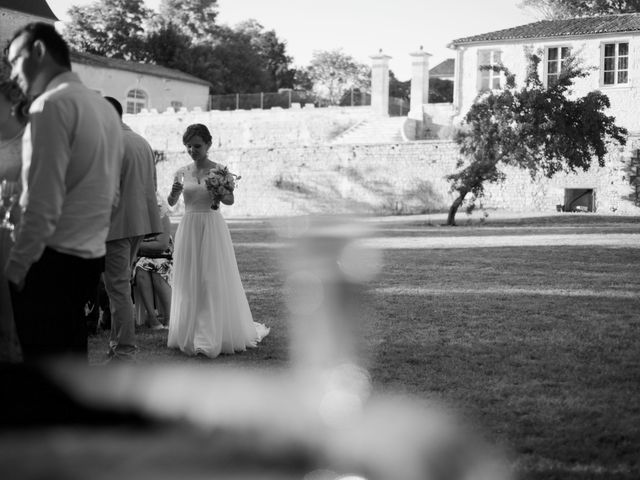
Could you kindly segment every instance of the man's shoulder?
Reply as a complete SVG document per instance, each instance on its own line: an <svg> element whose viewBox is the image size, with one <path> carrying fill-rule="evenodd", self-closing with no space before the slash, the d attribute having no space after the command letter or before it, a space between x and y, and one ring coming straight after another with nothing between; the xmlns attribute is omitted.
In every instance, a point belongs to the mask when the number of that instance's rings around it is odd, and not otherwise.
<svg viewBox="0 0 640 480"><path fill-rule="evenodd" d="M97 93L90 89L80 81L73 78L71 78L72 82L68 80L64 81L60 81L37 97L36 102L37 100L48 101L57 101L68 98L75 98L89 94L94 94L99 97Z"/></svg>
<svg viewBox="0 0 640 480"><path fill-rule="evenodd" d="M122 133L123 131L123 137L133 143L136 143L149 145L148 141L141 135L137 133L130 128L125 125L123 125Z"/></svg>
<svg viewBox="0 0 640 480"><path fill-rule="evenodd" d="M90 89L80 82L65 82L37 97L32 104L32 109L42 109L48 106L63 108L67 107L76 109L72 106L82 105L84 107L88 107L99 110L106 103L98 93Z"/></svg>
<svg viewBox="0 0 640 480"><path fill-rule="evenodd" d="M123 128L122 130L125 149L130 150L138 155L147 155L153 158L153 150L151 146L147 140L142 136L129 128Z"/></svg>

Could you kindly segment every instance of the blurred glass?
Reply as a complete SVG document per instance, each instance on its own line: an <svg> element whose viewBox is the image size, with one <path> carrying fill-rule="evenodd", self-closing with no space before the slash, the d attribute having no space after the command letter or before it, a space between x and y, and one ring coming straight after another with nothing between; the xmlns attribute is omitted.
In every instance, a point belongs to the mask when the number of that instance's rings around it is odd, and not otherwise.
<svg viewBox="0 0 640 480"><path fill-rule="evenodd" d="M0 183L0 202L1 200L0 212L2 219L0 224L0 228L12 232L15 230L15 225L11 219L11 214L18 200L20 191L20 186L19 182L3 179Z"/></svg>

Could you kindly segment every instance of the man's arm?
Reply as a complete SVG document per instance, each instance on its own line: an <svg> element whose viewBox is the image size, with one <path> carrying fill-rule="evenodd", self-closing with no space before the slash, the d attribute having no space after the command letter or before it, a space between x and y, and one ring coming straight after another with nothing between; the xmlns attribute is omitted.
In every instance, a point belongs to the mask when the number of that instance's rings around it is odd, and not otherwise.
<svg viewBox="0 0 640 480"><path fill-rule="evenodd" d="M11 251L6 269L6 276L13 283L21 285L31 265L40 258L44 250L46 241L54 232L61 213L66 191L65 179L71 153L71 135L67 127L67 122L59 106L44 102L41 109L32 110L30 116L30 129L32 148L28 177L28 202L22 218L21 225L15 244Z"/></svg>

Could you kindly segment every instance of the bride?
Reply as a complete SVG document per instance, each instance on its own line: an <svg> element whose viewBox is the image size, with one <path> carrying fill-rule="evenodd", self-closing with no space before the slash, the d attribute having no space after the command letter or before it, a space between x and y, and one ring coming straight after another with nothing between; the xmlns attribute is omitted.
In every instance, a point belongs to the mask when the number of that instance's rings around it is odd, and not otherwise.
<svg viewBox="0 0 640 480"><path fill-rule="evenodd" d="M168 340L168 347L179 349L189 355L202 354L213 358L222 353L231 354L255 346L269 333L269 329L262 324L254 322L242 284L229 231L219 209L212 209L212 204L232 205L234 201L233 191L212 197L206 186L204 179L212 168L223 167L207 158L212 144L212 137L207 127L201 124L188 125L183 137L183 143L194 162L177 170L168 202L172 206L176 204L180 195L184 195L185 213L176 232L174 255L174 272Z"/></svg>

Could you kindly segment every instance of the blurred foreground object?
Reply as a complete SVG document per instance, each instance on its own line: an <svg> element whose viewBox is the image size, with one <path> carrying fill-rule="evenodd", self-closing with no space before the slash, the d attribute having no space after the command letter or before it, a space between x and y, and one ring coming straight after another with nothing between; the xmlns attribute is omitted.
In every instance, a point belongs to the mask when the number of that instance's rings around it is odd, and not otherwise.
<svg viewBox="0 0 640 480"><path fill-rule="evenodd" d="M368 231L353 219L294 218L279 221L275 229L292 242L284 254L287 277L284 294L290 312L293 368L281 373L213 366L183 367L177 366L135 367L128 365L92 368L60 361L39 372L16 372L1 380L9 392L20 390L19 396L6 395L0 418L4 427L0 435L0 477L16 479L37 478L199 479L396 480L500 480L510 477L501 458L474 432L460 423L444 408L412 398L375 394L361 347L363 323L367 321L360 304L363 285L375 277L382 265L380 253L360 246ZM19 422L9 412L20 409L20 416L29 419L28 408L43 409L27 431L28 421ZM61 407L72 414L60 419ZM53 420L43 418L42 411L49 411ZM63 399L50 405L50 398Z"/></svg>

